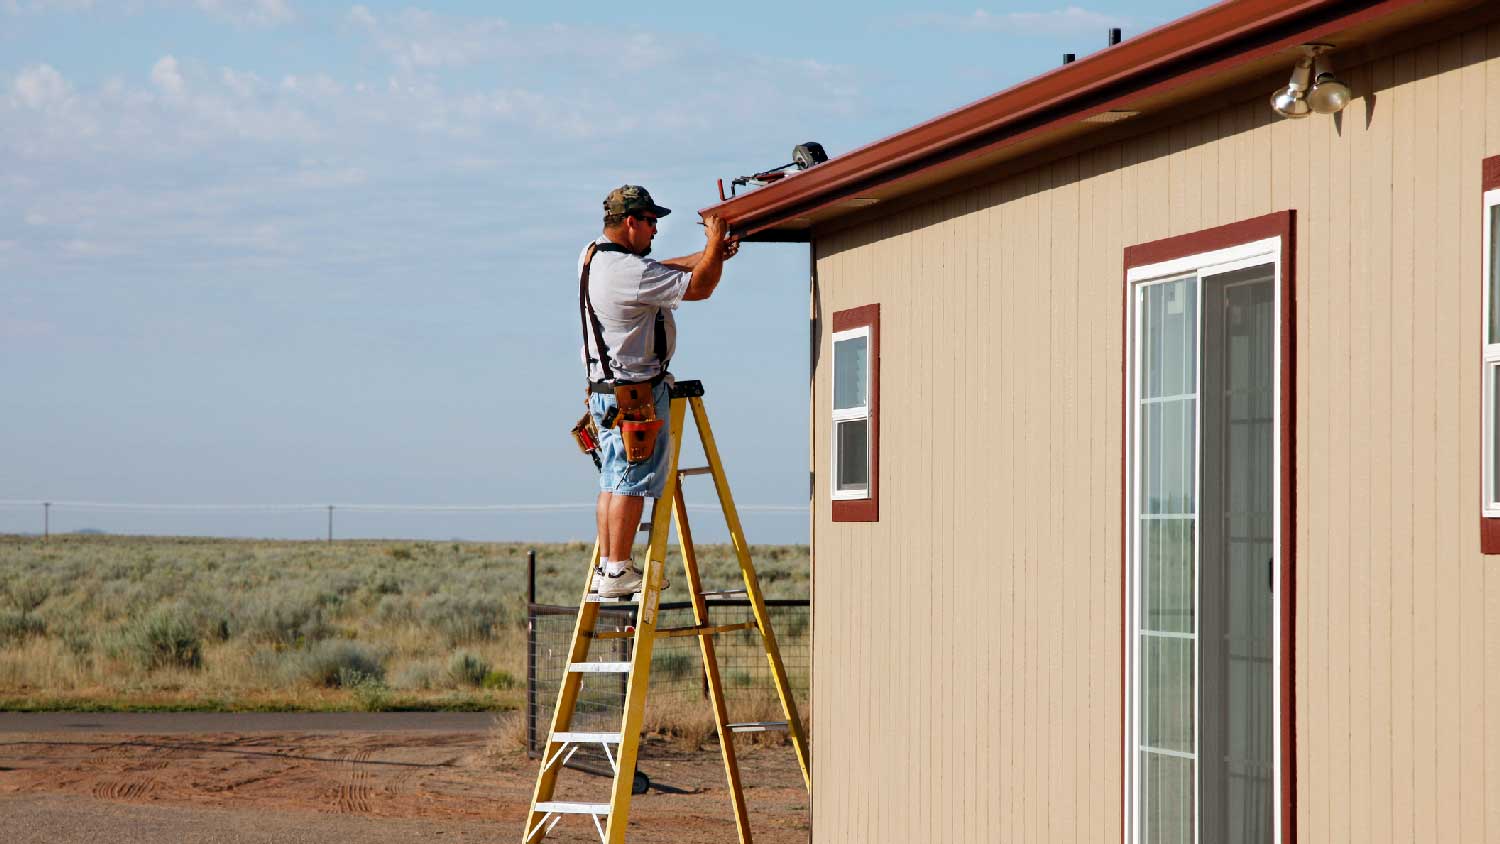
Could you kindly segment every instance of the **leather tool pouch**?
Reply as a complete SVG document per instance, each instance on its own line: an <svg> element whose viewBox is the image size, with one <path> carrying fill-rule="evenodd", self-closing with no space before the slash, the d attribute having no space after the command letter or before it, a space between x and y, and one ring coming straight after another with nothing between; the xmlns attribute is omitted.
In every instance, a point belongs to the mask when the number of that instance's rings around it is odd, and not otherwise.
<svg viewBox="0 0 1500 844"><path fill-rule="evenodd" d="M656 444L658 433L664 422L656 417L652 383L616 385L615 392L620 417L617 426L620 430L628 461L634 463L644 462L652 457Z"/></svg>

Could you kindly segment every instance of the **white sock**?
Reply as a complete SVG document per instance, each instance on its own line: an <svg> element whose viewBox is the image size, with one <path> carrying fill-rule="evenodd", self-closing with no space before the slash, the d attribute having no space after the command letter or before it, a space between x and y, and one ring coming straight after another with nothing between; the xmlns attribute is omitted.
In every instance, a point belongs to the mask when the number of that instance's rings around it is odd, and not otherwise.
<svg viewBox="0 0 1500 844"><path fill-rule="evenodd" d="M609 561L606 565L606 574L611 576L620 575L625 571L630 561L627 559L622 561Z"/></svg>
<svg viewBox="0 0 1500 844"><path fill-rule="evenodd" d="M610 564L609 558L601 556L599 562L599 566L600 570L606 570Z"/></svg>

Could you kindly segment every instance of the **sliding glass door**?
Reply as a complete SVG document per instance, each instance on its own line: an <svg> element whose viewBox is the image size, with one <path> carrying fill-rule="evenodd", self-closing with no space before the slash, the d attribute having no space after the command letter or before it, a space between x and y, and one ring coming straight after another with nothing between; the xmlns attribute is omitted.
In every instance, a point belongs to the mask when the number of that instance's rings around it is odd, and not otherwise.
<svg viewBox="0 0 1500 844"><path fill-rule="evenodd" d="M1159 844L1276 842L1277 477L1278 383L1277 263L1274 256L1216 255L1174 263L1169 274L1134 282L1131 292L1132 325L1130 606L1130 787L1132 840Z"/></svg>

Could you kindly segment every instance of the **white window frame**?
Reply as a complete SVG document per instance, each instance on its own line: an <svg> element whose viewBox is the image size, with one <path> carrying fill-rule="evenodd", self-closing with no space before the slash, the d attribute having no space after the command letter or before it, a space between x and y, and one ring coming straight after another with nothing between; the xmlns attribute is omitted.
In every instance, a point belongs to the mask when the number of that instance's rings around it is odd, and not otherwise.
<svg viewBox="0 0 1500 844"><path fill-rule="evenodd" d="M1493 277L1493 253L1494 249L1493 210L1500 202L1500 188L1484 193L1483 227L1484 281L1481 332L1483 347L1482 359L1483 429L1481 454L1483 470L1482 516L1486 518L1500 518L1500 505L1495 474L1495 427L1497 423L1494 411L1494 372L1500 365L1500 337L1490 337L1490 311L1494 285L1499 281Z"/></svg>
<svg viewBox="0 0 1500 844"><path fill-rule="evenodd" d="M1126 417L1128 522L1127 527L1126 675L1126 762L1123 789L1126 842L1142 842L1141 815L1138 811L1141 781L1139 720L1141 684L1137 682L1140 636L1139 531L1140 517L1137 413L1139 409L1140 352L1140 315L1136 300L1140 287L1151 282L1175 281L1187 275L1197 277L1200 313L1203 278L1268 263L1274 265L1275 322L1273 348L1275 357L1273 406L1277 415L1272 450L1276 464L1272 477L1279 478L1282 470L1282 373L1283 291L1282 238L1274 237L1152 264L1133 267L1126 272L1130 367L1127 373L1128 396ZM1283 720L1287 715L1278 682L1283 670L1282 611L1282 484L1275 483L1273 507L1273 610L1272 677L1277 678L1273 722L1273 825L1277 844L1283 840L1284 767L1281 740ZM1202 647L1194 648L1194 759L1200 755L1202 724L1197 723ZM1198 544L1202 531L1195 530L1194 548L1195 608L1202 575ZM1202 401L1198 401L1194 466L1201 467ZM1197 781L1194 785L1194 842L1200 842ZM1195 517L1201 517L1201 491L1195 478ZM1201 317L1199 321L1197 379L1201 381ZM1195 610L1195 641L1200 635L1201 614Z"/></svg>
<svg viewBox="0 0 1500 844"><path fill-rule="evenodd" d="M872 392L871 375L874 352L872 345L871 326L865 325L833 333L830 402L832 424L830 431L831 442L830 487L832 500L864 500L872 497L873 481L871 469L871 451L874 437L873 426L870 422L870 400ZM854 408L837 409L832 406L836 403L838 351L840 341L865 337L867 352L865 366L865 405ZM867 420L866 450L865 459L867 480L864 490L840 490L838 479L839 456L838 422Z"/></svg>

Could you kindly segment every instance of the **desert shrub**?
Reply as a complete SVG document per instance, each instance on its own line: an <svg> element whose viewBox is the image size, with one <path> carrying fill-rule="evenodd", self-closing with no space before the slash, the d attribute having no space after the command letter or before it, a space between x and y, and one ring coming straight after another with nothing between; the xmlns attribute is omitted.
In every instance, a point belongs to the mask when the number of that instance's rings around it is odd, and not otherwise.
<svg viewBox="0 0 1500 844"><path fill-rule="evenodd" d="M321 640L302 650L284 654L285 671L290 679L328 687L348 687L366 679L384 681L383 654L372 648L347 640Z"/></svg>
<svg viewBox="0 0 1500 844"><path fill-rule="evenodd" d="M510 672L503 670L494 670L485 675L481 684L485 689L500 690L506 690L518 687L520 683Z"/></svg>
<svg viewBox="0 0 1500 844"><path fill-rule="evenodd" d="M404 547L397 547L389 550L389 554L393 559L409 561L414 558L413 552L410 548Z"/></svg>
<svg viewBox="0 0 1500 844"><path fill-rule="evenodd" d="M29 615L17 612L0 613L0 645L21 641L31 636L40 636L45 634L46 626L43 620L33 615Z"/></svg>
<svg viewBox="0 0 1500 844"><path fill-rule="evenodd" d="M415 621L417 614L415 602L409 598L394 594L387 594L381 598L375 609L376 618L382 623L386 624L409 623Z"/></svg>
<svg viewBox="0 0 1500 844"><path fill-rule="evenodd" d="M400 578L394 574L386 572L379 575L369 582L369 589L375 594L383 596L398 595L402 594L403 588Z"/></svg>
<svg viewBox="0 0 1500 844"><path fill-rule="evenodd" d="M652 658L652 669L653 673L659 672L672 679L680 679L697 673L696 661L691 653L686 650L672 649L658 651Z"/></svg>
<svg viewBox="0 0 1500 844"><path fill-rule="evenodd" d="M202 643L198 633L188 616L178 606L167 606L156 610L128 626L124 632L123 644L135 661L147 670L165 667L200 668L202 664Z"/></svg>
<svg viewBox="0 0 1500 844"><path fill-rule="evenodd" d="M422 623L446 635L450 641L457 643L490 638L498 627L502 626L508 619L502 603L498 599L476 596L436 595L424 602L420 615Z"/></svg>
<svg viewBox="0 0 1500 844"><path fill-rule="evenodd" d="M351 690L353 694L357 708L362 711L371 712L382 711L389 707L390 701L389 690L380 679L363 675L355 675L340 684Z"/></svg>
<svg viewBox="0 0 1500 844"><path fill-rule="evenodd" d="M280 595L260 593L242 600L232 614L232 633L253 639L290 645L320 640L329 636L331 632L325 620L318 595Z"/></svg>
<svg viewBox="0 0 1500 844"><path fill-rule="evenodd" d="M76 657L83 657L91 653L95 646L95 636L87 628L75 623L59 630L57 635L67 649Z"/></svg>
<svg viewBox="0 0 1500 844"><path fill-rule="evenodd" d="M482 685L486 677L491 672L491 666L481 658L467 651L458 651L453 654L448 663L448 675L456 685L477 687Z"/></svg>
<svg viewBox="0 0 1500 844"><path fill-rule="evenodd" d="M27 575L4 583L3 592L7 599L24 618L41 606L51 594L51 587L35 575Z"/></svg>
<svg viewBox="0 0 1500 844"><path fill-rule="evenodd" d="M428 690L442 687L447 676L438 663L429 661L408 664L391 676L391 686L398 689L419 690Z"/></svg>

